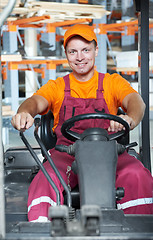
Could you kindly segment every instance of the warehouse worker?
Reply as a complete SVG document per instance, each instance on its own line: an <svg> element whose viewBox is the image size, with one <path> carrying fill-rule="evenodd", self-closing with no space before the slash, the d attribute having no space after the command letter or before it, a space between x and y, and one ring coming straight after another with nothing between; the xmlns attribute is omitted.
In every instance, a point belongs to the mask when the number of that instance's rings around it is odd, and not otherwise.
<svg viewBox="0 0 153 240"><path fill-rule="evenodd" d="M98 73L95 69L95 58L98 53L97 38L91 27L83 24L71 26L64 35L64 46L67 59L72 72L64 77L60 77L55 80L50 80L43 86L31 97L24 101L19 108L16 115L12 119L12 125L19 130L25 130L31 127L34 121L34 117L38 114L46 114L50 109L53 113L54 117L54 125L53 129L57 136L57 144L68 145L72 143L61 135L61 127L65 120L69 119L74 115L78 115L84 113L92 113L99 111L116 115L120 106L126 113L126 115L119 115L129 124L131 131L139 124L143 117L145 109L145 105L141 97L130 85L126 80L116 73L111 75L107 73L106 74ZM140 161L125 152L119 156L117 165L116 180L116 187L124 187L125 191L125 196L117 204L118 209L123 209L124 213L129 214L153 214L153 179L149 171L144 167ZM54 191L43 174L41 169L33 180L29 188L28 195L28 215L29 221L48 221L48 210L50 206L56 206L56 196ZM77 176L70 169L72 163L74 158L66 153L60 153L53 148L50 151L51 156L65 181L72 189L77 185ZM97 120L95 121L91 119L90 121L82 121L74 125L73 130L80 132L90 127L102 127L111 132L123 130L123 126L117 122L105 120ZM60 192L61 204L63 204L63 188L47 160L44 165Z"/></svg>

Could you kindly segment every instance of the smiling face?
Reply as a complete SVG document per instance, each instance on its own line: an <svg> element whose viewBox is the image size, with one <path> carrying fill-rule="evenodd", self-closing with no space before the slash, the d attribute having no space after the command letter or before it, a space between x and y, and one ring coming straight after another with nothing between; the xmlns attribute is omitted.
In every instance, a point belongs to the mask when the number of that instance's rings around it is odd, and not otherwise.
<svg viewBox="0 0 153 240"><path fill-rule="evenodd" d="M71 68L76 79L80 81L87 81L94 75L94 71L95 57L97 56L98 52L98 48L93 41L91 42L86 41L86 40L79 36L74 36L76 37L72 37L68 42L66 48L66 54L69 65Z"/></svg>

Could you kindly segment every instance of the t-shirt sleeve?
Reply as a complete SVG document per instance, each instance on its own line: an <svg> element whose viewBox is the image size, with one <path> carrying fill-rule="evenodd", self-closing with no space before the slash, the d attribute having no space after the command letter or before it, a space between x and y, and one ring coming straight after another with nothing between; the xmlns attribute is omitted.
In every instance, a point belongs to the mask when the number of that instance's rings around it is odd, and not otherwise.
<svg viewBox="0 0 153 240"><path fill-rule="evenodd" d="M128 81L118 74L115 73L111 75L110 74L106 74L104 84L104 89L107 105L108 103L108 108L110 108L112 112L112 106L116 108L115 113L119 107L122 107L123 110L126 111L123 106L122 104L123 100L128 94L136 92L137 93L139 93L135 90L134 90Z"/></svg>
<svg viewBox="0 0 153 240"><path fill-rule="evenodd" d="M64 87L63 79L61 78L58 79L54 80L50 80L45 84L35 93L32 95L39 95L45 98L48 102L48 109L44 112L41 114L46 114L50 108L53 112L54 111L55 105L59 102L61 97L60 93L61 91Z"/></svg>

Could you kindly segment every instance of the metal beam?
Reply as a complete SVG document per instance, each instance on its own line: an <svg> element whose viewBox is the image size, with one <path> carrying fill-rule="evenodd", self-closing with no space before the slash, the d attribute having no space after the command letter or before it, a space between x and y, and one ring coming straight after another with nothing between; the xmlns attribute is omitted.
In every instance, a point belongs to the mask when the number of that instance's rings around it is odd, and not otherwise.
<svg viewBox="0 0 153 240"><path fill-rule="evenodd" d="M142 137L141 135L142 147L142 161L145 167L149 169L151 171L150 150L150 124L149 119L150 121L149 114L149 0L140 0L139 3L140 11L138 20L139 26L139 44L138 48L139 56L139 76L140 92L143 99L146 105L146 109L144 117L142 121L141 128Z"/></svg>
<svg viewBox="0 0 153 240"><path fill-rule="evenodd" d="M3 159L3 154L2 137L2 86L1 71L1 67L0 68L0 239L5 239L5 210L4 193L4 187L3 189L4 183L3 165L4 164ZM12 11L14 6L15 6L16 0L10 0L7 5L4 9L2 13L0 15L0 28L1 28L3 24ZM0 37L0 51L1 49L1 35ZM1 66L1 63L0 65Z"/></svg>

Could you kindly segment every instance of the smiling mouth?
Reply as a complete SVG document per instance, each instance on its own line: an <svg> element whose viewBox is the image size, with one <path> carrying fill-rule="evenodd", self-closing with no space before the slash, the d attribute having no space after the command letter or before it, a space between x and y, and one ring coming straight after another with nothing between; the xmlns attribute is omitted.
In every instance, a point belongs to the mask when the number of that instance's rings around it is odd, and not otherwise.
<svg viewBox="0 0 153 240"><path fill-rule="evenodd" d="M77 63L76 66L81 67L85 66L87 64L85 63L79 63L81 64Z"/></svg>

